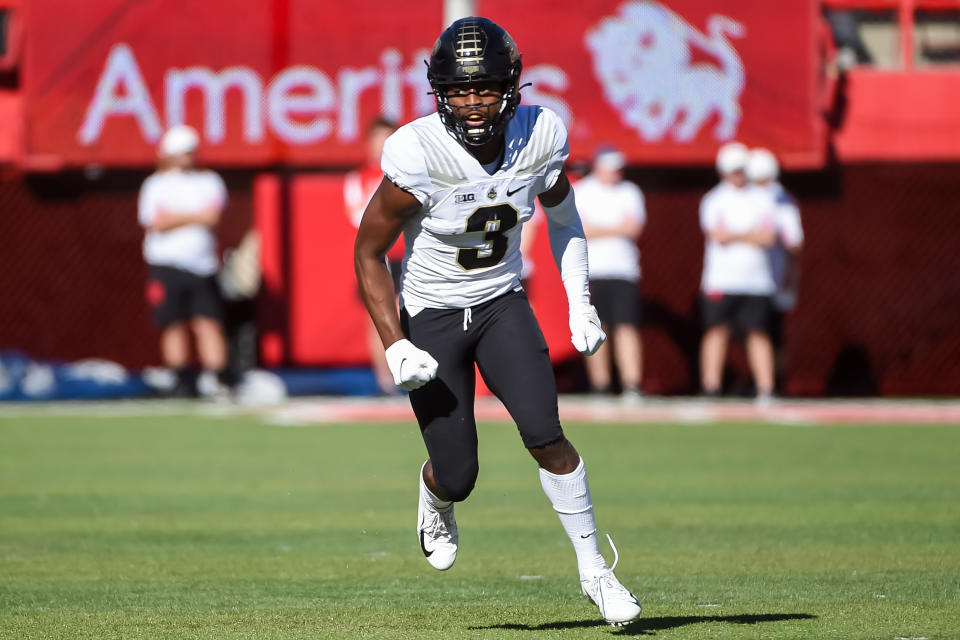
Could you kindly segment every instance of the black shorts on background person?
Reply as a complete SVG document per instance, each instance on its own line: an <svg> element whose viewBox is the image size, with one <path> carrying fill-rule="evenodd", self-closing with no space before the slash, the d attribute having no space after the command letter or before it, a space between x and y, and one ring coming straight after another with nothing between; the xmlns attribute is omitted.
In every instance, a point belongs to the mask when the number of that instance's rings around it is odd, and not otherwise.
<svg viewBox="0 0 960 640"><path fill-rule="evenodd" d="M770 325L771 309L771 302L769 296L763 296L732 294L724 294L720 296L703 296L702 303L703 328L708 329L718 326L726 325L741 333L746 333L750 331L767 331Z"/></svg>
<svg viewBox="0 0 960 640"><path fill-rule="evenodd" d="M624 325L640 326L642 319L642 305L635 282L618 279L592 279L590 283L591 293L593 302L602 323L609 326Z"/></svg>
<svg viewBox="0 0 960 640"><path fill-rule="evenodd" d="M222 322L223 308L215 276L202 276L186 271L170 267L150 265L148 269L148 301L152 309L154 323L162 330L175 323L186 322L196 315Z"/></svg>

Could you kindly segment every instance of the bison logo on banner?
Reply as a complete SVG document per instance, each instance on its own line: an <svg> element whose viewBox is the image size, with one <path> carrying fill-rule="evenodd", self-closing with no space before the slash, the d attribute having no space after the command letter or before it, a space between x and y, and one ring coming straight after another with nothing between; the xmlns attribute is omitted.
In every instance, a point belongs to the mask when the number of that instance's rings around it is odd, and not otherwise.
<svg viewBox="0 0 960 640"><path fill-rule="evenodd" d="M744 67L741 59L728 38L742 38L746 32L742 24L723 15L710 15L705 35L673 12L657 2L642 1L622 4L617 16L604 18L585 34L586 44L592 53L594 74L602 86L607 102L617 110L624 125L635 130L644 141L659 142L669 135L678 142L691 142L715 113L719 116L713 134L717 140L729 140L735 136L741 119L740 96L744 88ZM694 63L692 51L695 47L715 59L716 63Z"/></svg>

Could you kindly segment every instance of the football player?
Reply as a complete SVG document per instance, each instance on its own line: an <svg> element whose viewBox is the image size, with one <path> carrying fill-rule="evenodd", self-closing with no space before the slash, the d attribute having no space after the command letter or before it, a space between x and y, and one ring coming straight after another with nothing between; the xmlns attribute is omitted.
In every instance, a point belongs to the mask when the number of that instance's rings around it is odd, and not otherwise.
<svg viewBox="0 0 960 640"><path fill-rule="evenodd" d="M541 483L575 549L583 593L592 599L607 622L623 625L641 614L640 602L618 580L600 553L584 462L563 433L558 416L556 386L545 340L521 285L520 225L532 217L537 196L546 214L551 245L567 294L572 342L581 353L593 354L606 339L589 296L586 244L574 197L563 168L569 150L565 128L556 114L539 106L520 106L521 57L510 34L487 18L469 17L454 22L437 40L428 63L428 78L436 98L437 112L401 127L386 142L381 159L385 177L365 211L356 239L355 265L362 296L382 340L395 383L408 391L429 457L420 470L417 533L426 560L439 571L451 568L458 551L458 532L453 505L470 495L478 474L477 432L474 414L475 363L489 388L505 405L517 425L522 441L538 464ZM385 255L402 230L405 244L398 315Z"/></svg>

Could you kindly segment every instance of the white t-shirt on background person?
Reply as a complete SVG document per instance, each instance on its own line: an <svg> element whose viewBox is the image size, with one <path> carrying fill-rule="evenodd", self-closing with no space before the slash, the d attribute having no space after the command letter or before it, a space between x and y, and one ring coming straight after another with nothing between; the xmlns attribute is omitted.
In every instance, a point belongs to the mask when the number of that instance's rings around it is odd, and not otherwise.
<svg viewBox="0 0 960 640"><path fill-rule="evenodd" d="M631 182L623 180L614 185L603 184L589 175L574 184L574 188L577 206L585 226L615 228L629 219L642 226L646 220L645 203L641 189ZM638 281L641 275L639 260L639 250L633 237L611 237L588 238L587 242L590 279L620 279Z"/></svg>
<svg viewBox="0 0 960 640"><path fill-rule="evenodd" d="M703 197L700 208L700 221L706 240L701 290L708 295L717 293L768 296L775 294L776 288L768 249L751 243L741 242L719 243L710 238L709 233L721 227L731 234L741 234L776 227L773 209L764 205L764 198L751 188L738 189L727 182L721 182Z"/></svg>
<svg viewBox="0 0 960 640"><path fill-rule="evenodd" d="M191 214L214 208L222 209L226 204L227 190L219 175L209 170L171 170L157 172L148 177L141 188L138 204L138 218L141 226L148 227L161 212L176 214ZM172 267L203 276L213 275L218 270L219 262L216 239L212 229L206 225L191 224L163 232L147 230L143 245L143 254L146 262L151 265Z"/></svg>

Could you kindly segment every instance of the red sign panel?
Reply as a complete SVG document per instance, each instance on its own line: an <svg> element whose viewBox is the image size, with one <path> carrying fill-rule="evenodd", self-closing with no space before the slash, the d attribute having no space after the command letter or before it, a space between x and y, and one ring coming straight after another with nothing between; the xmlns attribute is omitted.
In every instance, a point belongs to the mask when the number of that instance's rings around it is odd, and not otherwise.
<svg viewBox="0 0 960 640"><path fill-rule="evenodd" d="M69 164L152 164L155 145L165 128L183 121L196 127L204 138L204 160L217 165L258 165L282 162L345 164L362 160L365 122L380 114L402 122L434 110L423 62L441 28L442 0L406 3L401 8L381 0L355 0L349 3L314 2L310 0L211 0L189 3L189 14L171 14L171 3L161 0L89 0L66 3L59 0L30 0L30 28L23 79L27 100L27 153L34 163L49 157Z"/></svg>
<svg viewBox="0 0 960 640"><path fill-rule="evenodd" d="M527 101L549 105L562 113L568 124L573 155L583 157L605 142L619 145L635 164L712 164L718 146L729 139L773 149L787 166L813 166L822 163L826 140L821 113L817 43L819 19L818 3L808 0L782 0L777 2L688 0L656 1L594 0L588 3L572 0L478 0L478 11L507 28L519 45L527 71L524 80L535 84L522 95Z"/></svg>
<svg viewBox="0 0 960 640"><path fill-rule="evenodd" d="M402 122L434 110L423 62L442 27L442 0L398 4L375 0L331 4L302 0L213 0L190 4L190 15L170 15L170 2L101 0L67 3L56 0L31 0L23 82L27 98L27 159L72 164L150 164L157 139L165 128L184 121L196 127L204 138L204 160L217 165L261 165L282 162L310 165L349 165L361 160L364 123L381 114ZM819 111L816 3L811 0L785 0L780 2L677 0L667 5L652 1L478 0L477 11L495 19L511 32L524 55L524 101L554 108L569 125L573 157L585 159L602 143L619 144L633 162L651 164L711 163L719 143L732 139L772 148L788 166L816 165L822 160L825 141Z"/></svg>

